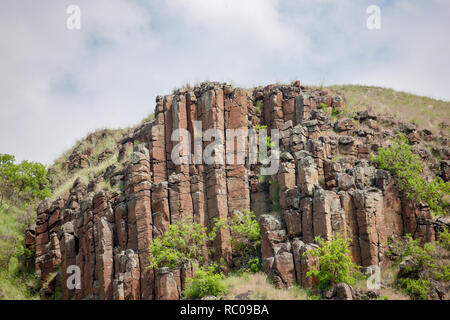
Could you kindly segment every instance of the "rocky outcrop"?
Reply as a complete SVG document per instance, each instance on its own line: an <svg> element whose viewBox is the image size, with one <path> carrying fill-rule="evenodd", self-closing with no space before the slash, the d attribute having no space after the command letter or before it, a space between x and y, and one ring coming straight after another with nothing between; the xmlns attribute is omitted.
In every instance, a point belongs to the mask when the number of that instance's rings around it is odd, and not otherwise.
<svg viewBox="0 0 450 320"><path fill-rule="evenodd" d="M171 95L156 97L155 120L139 126L118 145L120 164L109 167L103 177L114 185L121 186L120 191L98 192L76 180L67 198L43 201L37 211L35 235L27 237L28 245L36 241L36 273L43 282L48 282L48 288L41 293L43 297L51 295L60 287L65 299L180 299L185 279L192 273L191 268L153 270L149 268L149 247L153 239L167 231L170 224L183 219L197 222L211 230L215 218L224 218L238 211L249 209L258 214L261 227L261 255L263 268L279 287L290 287L296 283L310 287L317 284L317 279L306 277L306 272L317 262L306 253L316 246L313 239L318 236L328 239L339 234L351 240L351 251L354 262L366 267L387 265L384 254L389 236L410 233L426 241L434 241L436 224L427 207L411 202L401 194L389 173L376 169L369 161L369 154L388 143L388 138L398 130L414 134L418 130L403 124L385 127L371 111L358 112L353 119L334 115L342 113L343 98L317 90L305 88L298 82L292 85L271 85L249 91L218 83L206 83L194 88L177 90ZM261 164L251 163L248 145L244 143L244 151L236 154L240 141L226 129L240 129L245 135L258 124L280 130L280 147L279 168L273 176L261 176ZM231 269L233 256L229 232L222 230L214 242L204 246L214 250L214 259L223 258ZM206 163L198 151L215 148L214 153L233 158L222 165ZM81 283L78 289L71 290L65 285L70 275L66 271L69 266L77 266L81 272ZM74 153L67 170L89 166L83 154ZM217 129L224 148L217 147L205 134L206 129ZM336 288L336 295L343 299L351 298L352 294L347 287L341 285ZM449 175L445 160L440 165L438 174L447 179ZM173 133L178 128L190 133L191 139ZM416 139L432 139L432 133L412 135ZM173 161L173 154L191 162L178 164ZM245 163L237 160L240 155Z"/></svg>

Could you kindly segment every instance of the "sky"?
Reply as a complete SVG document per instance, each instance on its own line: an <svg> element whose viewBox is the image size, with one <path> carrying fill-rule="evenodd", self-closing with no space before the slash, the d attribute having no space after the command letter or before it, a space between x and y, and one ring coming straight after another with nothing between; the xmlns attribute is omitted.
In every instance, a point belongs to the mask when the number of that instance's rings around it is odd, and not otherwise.
<svg viewBox="0 0 450 320"><path fill-rule="evenodd" d="M174 88L203 81L221 81L244 87L299 80L308 85L361 84L381 86L450 101L450 1L446 0L313 0L69 0L0 0L0 153L14 154L19 161L24 159L50 164L77 141L96 129L127 127L137 124L154 109L156 95L170 94ZM73 30L67 28L69 4L80 7L81 28ZM380 7L380 29L367 29L367 20L371 15L366 10L372 4Z"/></svg>

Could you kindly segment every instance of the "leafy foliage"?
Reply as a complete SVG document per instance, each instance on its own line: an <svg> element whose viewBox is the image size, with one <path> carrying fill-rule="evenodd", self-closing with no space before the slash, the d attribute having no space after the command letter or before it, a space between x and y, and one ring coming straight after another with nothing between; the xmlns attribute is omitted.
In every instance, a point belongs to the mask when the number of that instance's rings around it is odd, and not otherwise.
<svg viewBox="0 0 450 320"><path fill-rule="evenodd" d="M256 101L256 105L255 108L256 112L261 113L264 109L264 103L262 101L258 101L257 103Z"/></svg>
<svg viewBox="0 0 450 320"><path fill-rule="evenodd" d="M195 274L192 278L188 279L186 287L183 292L184 297L191 298L201 298L208 295L219 296L225 293L226 287L222 280L224 279L224 275L219 270L218 265L211 265L198 268L195 272Z"/></svg>
<svg viewBox="0 0 450 320"><path fill-rule="evenodd" d="M315 240L320 246L319 248L308 250L310 251L304 253L304 255L310 255L317 258L318 262L318 266L313 266L307 274L307 277L316 276L319 280L319 289L326 289L337 283L342 283L353 284L359 279L364 278L358 266L352 262L352 260L349 248L349 241L338 236L328 241L326 241L320 237L316 237Z"/></svg>
<svg viewBox="0 0 450 320"><path fill-rule="evenodd" d="M185 221L178 221L177 223L169 225L168 231L162 236L156 237L152 242L150 249L151 254L150 261L150 268L158 268L162 267L177 268L188 262L193 262L195 261L202 262L203 260L202 246L208 238L207 230L199 224Z"/></svg>
<svg viewBox="0 0 450 320"><path fill-rule="evenodd" d="M448 197L450 194L450 183L443 181L439 176L429 182L420 176L424 168L424 164L418 155L412 153L412 148L407 138L404 134L399 134L397 138L393 142L393 146L386 148L379 148L377 156L372 157L372 161L377 162L380 169L387 170L394 176L398 178L399 188L407 194L408 198L425 202L430 208L433 213L437 215L449 215L449 207Z"/></svg>
<svg viewBox="0 0 450 320"><path fill-rule="evenodd" d="M430 286L430 280L443 281L450 281L450 266L446 260L441 258L445 249L448 253L448 247L445 248L445 240L436 244L430 243L425 243L422 247L418 239L413 239L411 235L407 234L404 239L390 240L390 249L388 254L400 268L396 281L398 286L403 289L413 298L420 299L426 299ZM444 239L448 233L446 230L441 233Z"/></svg>
<svg viewBox="0 0 450 320"><path fill-rule="evenodd" d="M40 200L51 196L50 184L46 177L47 173L45 166L39 163L24 161L19 164L15 164L15 157L7 154L0 154L0 207L7 200L13 201L15 204L21 201L25 203L30 203L36 200Z"/></svg>
<svg viewBox="0 0 450 320"><path fill-rule="evenodd" d="M445 226L442 231L439 234L439 243L438 241L439 246L443 248L448 251L450 251L450 234L447 227L446 229Z"/></svg>
<svg viewBox="0 0 450 320"><path fill-rule="evenodd" d="M430 285L430 281L427 279L420 279L404 278L400 278L399 277L398 282L400 285L409 296L415 299L417 299L426 300L429 291Z"/></svg>
<svg viewBox="0 0 450 320"><path fill-rule="evenodd" d="M168 267L172 269L182 267L186 262L197 267L193 279L188 279L186 288L183 293L185 297L200 298L206 295L219 295L225 292L225 286L222 280L224 276L218 264L206 265L206 257L213 252L204 250L207 241L213 241L216 237L217 233L224 228L228 228L230 232L233 251L235 264L241 272L257 272L261 270L261 265L259 256L260 246L260 228L254 213L247 211L243 213L237 212L231 217L226 219L215 219L215 225L209 234L200 224L184 221L180 221L171 225L165 234L154 239L150 247L150 268Z"/></svg>
<svg viewBox="0 0 450 320"><path fill-rule="evenodd" d="M261 242L260 230L260 226L254 213L247 210L243 212L235 211L231 218L215 220L215 226L210 234L214 237L218 230L224 228L228 228L231 235L230 239L232 247L233 254L235 257L234 262L235 266L243 272L249 271L252 272L257 272L261 270L261 264L259 255Z"/></svg>

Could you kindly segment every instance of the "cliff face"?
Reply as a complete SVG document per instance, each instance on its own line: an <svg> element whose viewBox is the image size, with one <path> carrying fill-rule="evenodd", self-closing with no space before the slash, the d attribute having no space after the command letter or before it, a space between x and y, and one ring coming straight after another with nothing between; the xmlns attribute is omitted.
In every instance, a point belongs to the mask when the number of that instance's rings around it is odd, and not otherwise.
<svg viewBox="0 0 450 320"><path fill-rule="evenodd" d="M76 180L66 199L46 200L38 207L36 226L36 271L43 282L50 282L42 294L45 298L60 288L64 299L179 299L184 279L193 271L186 268L179 270L149 270L149 246L153 238L164 233L170 224L185 218L212 229L214 218L224 218L236 211L253 210L260 219L262 242L261 254L264 272L272 274L276 284L285 288L297 283L307 287L313 280L305 276L312 262L301 254L315 246L313 237L320 236L327 239L338 233L352 240L351 250L354 261L363 267L384 266L388 263L384 257L389 236L410 233L424 241L435 241L435 226L444 222L434 220L426 206L415 204L400 194L394 180L387 172L376 169L369 161L369 154L388 144L395 131L403 131L414 144L431 137L428 132L416 130L415 126L379 117L370 111L360 112L352 119L339 116L344 107L343 98L319 90L304 88L298 82L292 85L270 85L262 89L245 90L218 83L206 83L191 89L181 89L170 95L156 98L155 119L140 126L122 140L118 146L120 159L127 160L124 169L112 164L102 176L112 184L123 186L121 191L93 192L92 184L86 185ZM171 141L172 131L179 128L188 130L192 137L196 137L194 121L201 121L203 131L211 128L218 129L225 138L229 129L241 129L245 132L260 124L280 131L280 164L276 174L263 178L261 174L261 164L249 164L249 153L245 152L245 164L174 164L170 156L177 142ZM222 231L212 245L218 257L223 257L232 268L233 256L227 231ZM67 289L67 267L77 265L81 271L81 288L74 290ZM443 166L441 174L448 179L448 167ZM192 153L195 148L193 138L190 142ZM203 150L212 142L203 141ZM425 159L430 155L422 152Z"/></svg>

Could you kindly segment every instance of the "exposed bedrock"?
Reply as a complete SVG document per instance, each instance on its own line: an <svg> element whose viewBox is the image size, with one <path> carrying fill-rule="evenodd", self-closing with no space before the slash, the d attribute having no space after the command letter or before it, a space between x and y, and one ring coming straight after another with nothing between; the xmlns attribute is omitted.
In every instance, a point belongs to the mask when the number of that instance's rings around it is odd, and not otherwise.
<svg viewBox="0 0 450 320"><path fill-rule="evenodd" d="M118 145L119 158L127 160L124 168L111 174L123 187L121 191L94 192L79 181L75 182L67 198L42 202L37 210L36 229L36 271L41 280L50 284L41 293L45 298L60 288L64 299L179 299L186 279L194 272L190 266L174 270L163 268L156 270L149 269L149 247L153 239L167 231L170 224L186 219L211 229L215 218L225 218L236 211L253 210L260 219L262 242L261 255L263 268L279 287L289 287L297 283L303 286L313 286L318 280L306 277L307 270L317 262L303 253L315 247L314 238L320 236L326 240L338 234L351 240L351 253L355 262L364 267L386 265L385 253L389 236L410 233L424 241L434 241L437 223L426 206L411 202L399 192L394 179L386 172L375 168L369 161L370 153L387 144L397 128L378 125L379 119L370 112L358 114L357 120L334 116L343 105L343 98L313 89L303 88L298 82L292 85L271 85L261 88L246 90L219 83L205 83L195 88L175 90L171 95L157 97L154 120L143 124ZM259 124L280 131L280 163L275 175L261 177L261 165L249 163L248 143L244 143L244 151L239 154L237 146L243 144L226 129L241 129L245 134ZM206 151L215 140L205 139L204 132L208 129L217 129L224 146L213 151L234 159L225 164L209 164L204 161L194 161L194 151ZM224 258L231 269L233 255L229 233L222 229L213 243L204 245L214 249L214 259ZM75 265L81 269L81 288L71 290L66 284L69 276L66 268ZM171 139L175 129L186 129L191 139L180 138L185 146L190 146L191 156L186 156L176 147L179 142ZM172 160L173 151L189 159L190 163L175 164ZM237 161L239 155L245 159L244 163Z"/></svg>

